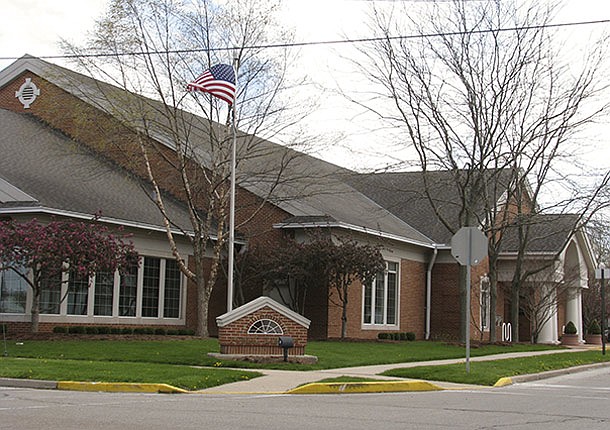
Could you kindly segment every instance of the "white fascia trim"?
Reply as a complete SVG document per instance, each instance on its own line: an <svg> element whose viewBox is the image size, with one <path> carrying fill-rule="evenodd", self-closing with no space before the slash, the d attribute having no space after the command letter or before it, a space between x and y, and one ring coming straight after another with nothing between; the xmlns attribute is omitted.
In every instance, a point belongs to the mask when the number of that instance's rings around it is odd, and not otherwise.
<svg viewBox="0 0 610 430"><path fill-rule="evenodd" d="M10 208L0 208L0 214L26 214L41 213L51 215L56 215L73 218L88 220L92 220L93 215L38 206L34 207ZM167 232L164 227L124 220L101 216L98 220L104 223L159 232ZM172 229L172 233L181 235L184 233L178 230ZM214 240L218 239L214 236L210 236L210 239ZM189 231L187 234L191 235L194 233ZM237 243L243 244L246 242L236 242Z"/></svg>
<svg viewBox="0 0 610 430"><path fill-rule="evenodd" d="M537 257L543 259L554 259L557 253L551 252L527 252L523 255L526 257ZM518 252L504 252L499 254L499 259L512 260L516 260L519 254Z"/></svg>
<svg viewBox="0 0 610 430"><path fill-rule="evenodd" d="M262 296L231 311L217 317L216 319L218 327L223 327L239 319L264 307L267 306L279 313L291 319L306 328L309 328L311 321L305 317L295 312L267 296Z"/></svg>
<svg viewBox="0 0 610 430"><path fill-rule="evenodd" d="M332 222L320 222L298 223L277 223L273 225L274 228L281 229L293 229L316 228L341 228L362 233L374 235L384 238L398 241L428 248L433 249L440 246L431 242L428 243L406 238L402 236L384 232L379 230L374 230L366 227L340 222L334 221Z"/></svg>

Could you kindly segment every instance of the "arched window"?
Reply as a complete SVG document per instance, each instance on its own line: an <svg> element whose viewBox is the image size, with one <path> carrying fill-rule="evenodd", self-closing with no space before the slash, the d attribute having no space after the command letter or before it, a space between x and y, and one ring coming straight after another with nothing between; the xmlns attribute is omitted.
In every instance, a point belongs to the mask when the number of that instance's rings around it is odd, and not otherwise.
<svg viewBox="0 0 610 430"><path fill-rule="evenodd" d="M276 322L272 320L268 319L260 319L253 323L248 330L248 334L278 334L280 335L284 333L280 325Z"/></svg>

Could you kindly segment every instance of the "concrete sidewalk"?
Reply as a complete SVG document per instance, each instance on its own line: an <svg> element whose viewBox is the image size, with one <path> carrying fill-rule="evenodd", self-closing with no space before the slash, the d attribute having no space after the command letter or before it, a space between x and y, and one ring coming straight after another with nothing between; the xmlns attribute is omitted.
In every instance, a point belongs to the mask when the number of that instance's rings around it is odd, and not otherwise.
<svg viewBox="0 0 610 430"><path fill-rule="evenodd" d="M258 370L264 376L193 392L189 392L163 384L95 383L63 381L39 381L23 379L0 378L0 386L11 387L89 391L168 393L227 394L311 394L334 393L364 393L410 391L465 390L491 388L482 386L435 381L435 382L382 376L378 374L390 369L430 365L439 365L459 363L466 363L464 358L455 359L375 365L310 371ZM534 374L500 379L496 386L541 379L602 366L610 366L610 362L594 364ZM579 351L583 351L591 348L576 348L572 349L500 354L471 358L472 362L504 359ZM375 379L375 382L352 383L318 383L319 380L347 376Z"/></svg>
<svg viewBox="0 0 610 430"><path fill-rule="evenodd" d="M306 389L294 390L299 386L316 382L325 379L343 376L349 376L391 381L396 381L400 378L382 376L378 374L390 369L431 365L439 365L461 363L465 363L465 358L389 364L307 371L258 370L265 375L246 381L241 381L199 391L199 393L216 394L289 393L293 392L306 393ZM587 350L587 348L575 348L573 349L509 353L476 357L472 357L470 361L485 361L570 352ZM424 381L430 389L482 389L482 386L435 381ZM511 381L503 381L502 385L512 382L525 381L528 377L540 379L541 375L523 375L511 379ZM411 383L405 385L401 391L413 391L408 388L421 388L417 383L423 382L416 380L403 380ZM388 385L382 382L367 383L365 388L373 389L374 384ZM569 373L574 371L574 367L553 372ZM314 386L310 392L315 393L320 392L320 386ZM338 389L347 384L334 384Z"/></svg>

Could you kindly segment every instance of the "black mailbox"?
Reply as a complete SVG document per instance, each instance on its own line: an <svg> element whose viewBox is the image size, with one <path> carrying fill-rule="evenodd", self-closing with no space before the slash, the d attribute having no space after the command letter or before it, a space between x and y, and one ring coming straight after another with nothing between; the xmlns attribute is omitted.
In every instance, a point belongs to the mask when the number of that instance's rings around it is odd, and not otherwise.
<svg viewBox="0 0 610 430"><path fill-rule="evenodd" d="M288 336L279 336L278 341L278 346L279 346L283 348L284 356L284 361L287 362L288 360L288 349L294 347L294 341L292 337Z"/></svg>

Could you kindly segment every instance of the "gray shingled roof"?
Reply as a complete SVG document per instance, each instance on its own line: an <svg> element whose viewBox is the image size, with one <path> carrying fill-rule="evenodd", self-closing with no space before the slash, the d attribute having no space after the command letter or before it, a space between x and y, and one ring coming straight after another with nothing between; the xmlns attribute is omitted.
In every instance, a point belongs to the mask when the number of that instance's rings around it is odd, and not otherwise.
<svg viewBox="0 0 610 430"><path fill-rule="evenodd" d="M349 178L349 184L401 219L405 221L439 244L445 244L450 242L452 235L451 231L441 222L433 206L424 191L427 186L435 207L446 222L457 230L460 225L459 219L462 208L458 188L455 181L456 172L446 171L429 171L425 172L389 172L355 175ZM497 191L488 190L487 195L497 202L506 189L502 187L501 183L508 183L510 172L489 170L488 175L497 175L489 184L500 184ZM473 210L475 214L482 214L483 198Z"/></svg>
<svg viewBox="0 0 610 430"><path fill-rule="evenodd" d="M415 243L432 245L430 238L411 226L406 219L402 219L389 211L345 182L344 177L352 172L286 147L252 136L241 134L239 138L237 180L238 185L268 200L288 213L288 217L329 217L340 221L342 225L353 226L367 230L384 232ZM126 112L138 106L144 107L154 119L155 128L152 135L161 142L169 144L159 102L127 92L72 71L32 57L23 57L0 73L0 86L25 68L52 82L85 101L111 114L115 114L122 109ZM205 165L209 152L208 127L218 125L184 111L179 112L187 118L186 123L194 126L188 130L190 143L198 149L199 161ZM275 178L281 169L282 173L281 183L276 183Z"/></svg>
<svg viewBox="0 0 610 430"><path fill-rule="evenodd" d="M579 227L579 223L580 217L575 214L537 214L529 218L524 220L529 230L526 253L536 253L555 254L561 252ZM519 240L517 235L518 231L517 227L510 227L504 233L501 244L501 253L514 253L518 251Z"/></svg>
<svg viewBox="0 0 610 430"><path fill-rule="evenodd" d="M7 212L20 208L34 208L71 213L77 215L91 215L101 212L103 217L132 223L144 227L163 227L162 219L157 208L149 197L151 190L150 186L130 176L126 171L94 154L66 136L55 131L31 116L0 109L0 154L0 210ZM187 231L192 230L185 208L175 200L166 197L167 207L173 221Z"/></svg>

